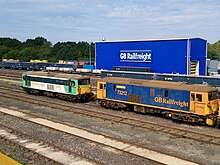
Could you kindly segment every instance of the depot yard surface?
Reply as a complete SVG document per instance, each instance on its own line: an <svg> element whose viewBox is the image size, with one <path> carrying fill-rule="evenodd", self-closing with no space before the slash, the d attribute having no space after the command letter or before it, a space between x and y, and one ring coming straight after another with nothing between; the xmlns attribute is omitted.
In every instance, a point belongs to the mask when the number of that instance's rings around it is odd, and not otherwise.
<svg viewBox="0 0 220 165"><path fill-rule="evenodd" d="M124 140L124 141L138 145L167 154L195 162L201 164L218 164L220 161L220 149L219 145L208 144L194 141L180 136L175 136L161 132L160 130L156 131L152 131L117 123L89 117L84 115L77 114L73 112L64 111L57 109L22 102L1 97L0 103L6 107L16 109L28 113L34 114L47 119L56 121L73 126L78 126L102 134ZM45 139L51 143L61 146L75 152L80 155L88 155L86 156L92 159L97 160L102 164L157 164L157 163L149 161L119 152L114 149L108 148L107 150L102 147L86 142L79 138L77 140L69 135L64 133L56 133L47 128L43 128L38 125L29 123L28 121L21 121L20 119L0 113L1 119L0 123L2 127L7 127L16 129L19 132L23 132L36 138L41 140ZM73 104L85 109L92 109L95 111L102 111L114 114L131 117L144 120L180 128L188 129L213 135L220 136L219 129L199 126L192 126L173 122L169 120L153 116L137 114L129 112L108 110L110 109L104 109L98 106L91 106L90 104L72 103L63 101L56 99L39 96L30 96L30 99L39 98L39 97L46 101L57 102L63 103L69 105ZM13 88L19 88L19 85L16 86L16 82L5 82L0 81L0 86L7 85ZM20 157L17 153L17 157L15 153L15 158L22 161L25 160L27 164L30 160L20 153ZM10 146L5 146L5 143L0 143L0 148L4 148L4 152L9 151L5 148L10 148ZM161 161L159 155L157 160L163 163L167 163ZM88 134L87 138L92 138ZM178 164L174 160L173 164ZM20 94L20 96L24 95L29 96L25 94ZM37 163L33 161L32 164ZM16 152L22 152L18 150ZM27 153L26 155L31 156Z"/></svg>

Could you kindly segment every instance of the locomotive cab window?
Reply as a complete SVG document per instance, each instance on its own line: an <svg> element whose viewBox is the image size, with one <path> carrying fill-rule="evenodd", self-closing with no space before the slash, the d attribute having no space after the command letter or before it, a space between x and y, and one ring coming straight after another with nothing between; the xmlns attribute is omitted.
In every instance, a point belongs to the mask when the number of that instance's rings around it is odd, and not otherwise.
<svg viewBox="0 0 220 165"><path fill-rule="evenodd" d="M99 85L99 89L104 89L103 86L103 84L101 82Z"/></svg>
<svg viewBox="0 0 220 165"><path fill-rule="evenodd" d="M74 81L70 81L72 82L69 82L69 86L75 86L75 82Z"/></svg>
<svg viewBox="0 0 220 165"><path fill-rule="evenodd" d="M193 101L195 101L195 94L191 94L190 100Z"/></svg>
<svg viewBox="0 0 220 165"><path fill-rule="evenodd" d="M24 75L23 78L25 80L27 80L27 75Z"/></svg>
<svg viewBox="0 0 220 165"><path fill-rule="evenodd" d="M90 79L80 79L82 80L78 80L78 85L89 85L90 83Z"/></svg>
<svg viewBox="0 0 220 165"><path fill-rule="evenodd" d="M68 81L64 81L64 85L68 85Z"/></svg>
<svg viewBox="0 0 220 165"><path fill-rule="evenodd" d="M216 91L212 92L209 92L208 95L208 99L209 101L213 100L218 99L218 95Z"/></svg>
<svg viewBox="0 0 220 165"><path fill-rule="evenodd" d="M200 94L196 94L196 101L201 102L202 102L202 95Z"/></svg>

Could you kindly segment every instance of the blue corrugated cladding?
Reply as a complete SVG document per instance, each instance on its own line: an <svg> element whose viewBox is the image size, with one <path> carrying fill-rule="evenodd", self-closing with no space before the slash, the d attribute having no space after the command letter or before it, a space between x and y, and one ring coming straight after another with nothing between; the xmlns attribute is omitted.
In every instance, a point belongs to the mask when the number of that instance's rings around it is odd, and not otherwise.
<svg viewBox="0 0 220 165"><path fill-rule="evenodd" d="M110 42L96 42L96 65L97 69L104 69L111 70L113 66L124 66L139 67L143 67L152 68L152 72L161 73L172 73L187 74L187 68L189 68L189 61L187 61L188 48L188 39L179 39L175 40L163 40L141 41L132 41ZM192 40L191 51L191 59L197 58L202 65L200 68L201 70L201 74L205 73L203 66L204 61L206 57L206 52L204 49L206 49L206 45L203 49L198 49L204 46L203 41L207 41L198 38ZM137 62L129 61L122 61L120 58L120 54L123 50L124 52L135 51L139 51L142 50L151 51L151 60L143 62L139 61ZM199 56L198 58L194 56ZM196 52L201 51L198 53Z"/></svg>
<svg viewBox="0 0 220 165"><path fill-rule="evenodd" d="M141 100L140 104L150 105L155 106L161 107L170 108L178 110L189 111L190 107L190 99L189 101L190 96L190 92L188 91L178 90L174 90L159 88L152 88L141 86L127 85L119 84L107 83L106 86L106 92L107 90L106 96L107 98L117 100L124 101L128 102L128 95L131 94L138 96L141 96ZM114 91L114 85L126 86L126 89L116 88ZM118 90L125 91L126 91L127 95L120 95L118 91ZM154 91L154 95L150 97L150 90L153 89ZM165 96L165 90L168 91L168 96L166 99Z"/></svg>
<svg viewBox="0 0 220 165"><path fill-rule="evenodd" d="M190 61L198 61L199 63L199 75L206 75L206 57L207 59L206 55L207 51L206 53L207 45L207 41L202 39L196 38L194 39L190 39L190 54L191 56Z"/></svg>

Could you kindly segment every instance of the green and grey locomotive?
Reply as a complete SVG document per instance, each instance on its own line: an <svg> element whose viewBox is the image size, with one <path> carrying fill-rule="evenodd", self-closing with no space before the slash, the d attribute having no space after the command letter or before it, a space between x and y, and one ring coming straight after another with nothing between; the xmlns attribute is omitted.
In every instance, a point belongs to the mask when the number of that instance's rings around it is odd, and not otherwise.
<svg viewBox="0 0 220 165"><path fill-rule="evenodd" d="M71 101L80 101L91 100L93 96L93 94L91 90L90 78L86 76L76 75L70 74L42 72L36 72L30 71L32 72L27 72L22 74L22 87L27 93L31 94L44 95L61 98L61 99Z"/></svg>

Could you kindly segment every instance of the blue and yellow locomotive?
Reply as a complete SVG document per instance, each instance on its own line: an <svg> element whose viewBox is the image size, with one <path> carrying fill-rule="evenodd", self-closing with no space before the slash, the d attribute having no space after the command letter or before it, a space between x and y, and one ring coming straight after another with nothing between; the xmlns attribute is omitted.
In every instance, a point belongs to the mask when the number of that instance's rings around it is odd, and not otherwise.
<svg viewBox="0 0 220 165"><path fill-rule="evenodd" d="M153 80L144 80L128 78L109 77L101 79L97 82L97 98L100 105L104 107L118 109L131 109L137 112L148 113L158 113L171 118L175 120L179 120L189 122L205 123L214 126L219 125L220 121L220 114L219 105L218 92L216 88L205 85L197 84L187 84L183 82L173 82Z"/></svg>

